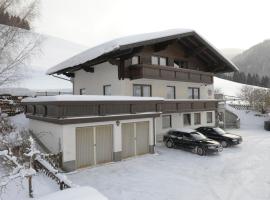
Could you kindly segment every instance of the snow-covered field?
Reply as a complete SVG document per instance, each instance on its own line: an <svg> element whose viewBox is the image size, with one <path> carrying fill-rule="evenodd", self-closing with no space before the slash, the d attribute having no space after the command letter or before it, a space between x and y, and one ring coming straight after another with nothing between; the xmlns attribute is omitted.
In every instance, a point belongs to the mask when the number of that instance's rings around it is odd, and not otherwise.
<svg viewBox="0 0 270 200"><path fill-rule="evenodd" d="M177 200L181 199L196 200L200 199L205 200L230 200L243 199L247 200L270 199L270 175L269 171L270 159L270 132L263 131L263 122L267 118L259 117L255 117L253 112L246 114L245 111L237 111L241 119L241 130L231 130L231 132L241 135L245 141L241 145L226 149L218 155L202 157L188 152L172 149L168 149L163 146L156 147L158 152L156 155L148 155L135 158L120 162L92 168L84 169L67 175L73 182L80 185L88 185L97 189L112 200L139 200L143 199L152 200Z"/></svg>
<svg viewBox="0 0 270 200"><path fill-rule="evenodd" d="M269 117L256 117L253 112L240 111L234 110L241 119L241 129L237 130L230 130L230 132L238 134L242 136L244 140L241 145L225 149L220 154L201 157L192 153L174 149L168 149L162 145L157 147L157 154L141 156L136 158L128 159L124 161L91 168L86 168L67 174L68 178L75 184L82 186L90 186L96 189L106 196L111 200L139 200L143 199L152 200L163 200L167 199L174 200L184 199L193 200L234 200L238 199L253 200L257 199L264 200L270 199L270 175L269 171L270 161L270 132L263 131L263 123ZM39 174L33 178L34 194L36 198L53 192L58 191L58 186L52 181L42 174ZM23 181L23 188L19 181L9 185L1 197L4 200L28 199L27 192L27 182ZM20 121L22 126L27 126L27 120L23 121L23 114L13 119L17 122Z"/></svg>

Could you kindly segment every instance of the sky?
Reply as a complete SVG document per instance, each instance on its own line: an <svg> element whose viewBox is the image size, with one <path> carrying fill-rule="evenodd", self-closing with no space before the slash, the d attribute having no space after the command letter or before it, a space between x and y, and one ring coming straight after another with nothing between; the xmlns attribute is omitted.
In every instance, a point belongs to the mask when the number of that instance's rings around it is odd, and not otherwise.
<svg viewBox="0 0 270 200"><path fill-rule="evenodd" d="M40 16L34 25L37 32L54 36L80 44L91 47L118 37L140 33L159 31L168 29L183 28L193 29L203 36L211 43L219 49L232 48L246 49L266 39L270 38L270 28L269 24L270 14L269 10L270 4L270 0L183 0L82 0L41 0Z"/></svg>

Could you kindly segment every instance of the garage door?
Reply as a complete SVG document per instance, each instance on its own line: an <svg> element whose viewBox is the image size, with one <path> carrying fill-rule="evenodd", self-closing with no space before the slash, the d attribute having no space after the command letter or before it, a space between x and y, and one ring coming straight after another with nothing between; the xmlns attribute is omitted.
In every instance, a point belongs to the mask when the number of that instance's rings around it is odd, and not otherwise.
<svg viewBox="0 0 270 200"><path fill-rule="evenodd" d="M149 153L149 122L140 122L136 123L136 150L137 155L141 155L144 154Z"/></svg>
<svg viewBox="0 0 270 200"><path fill-rule="evenodd" d="M92 127L85 127L83 128L76 128L76 167L79 168L84 167L95 164L94 155L94 128Z"/></svg>
<svg viewBox="0 0 270 200"><path fill-rule="evenodd" d="M122 126L122 158L126 158L131 157L137 155L145 154L149 152L149 122L138 122L134 123L123 123Z"/></svg>
<svg viewBox="0 0 270 200"><path fill-rule="evenodd" d="M113 158L113 137L112 126L110 125L106 125L104 126L97 126L96 129L96 163L98 164L102 163L111 162Z"/></svg>
<svg viewBox="0 0 270 200"><path fill-rule="evenodd" d="M93 165L102 163L111 162L113 157L113 132L112 125L103 125L105 126L85 127L76 128L76 168L80 168Z"/></svg>
<svg viewBox="0 0 270 200"><path fill-rule="evenodd" d="M126 158L128 157L135 156L135 128L134 123L123 123L122 126L122 158Z"/></svg>

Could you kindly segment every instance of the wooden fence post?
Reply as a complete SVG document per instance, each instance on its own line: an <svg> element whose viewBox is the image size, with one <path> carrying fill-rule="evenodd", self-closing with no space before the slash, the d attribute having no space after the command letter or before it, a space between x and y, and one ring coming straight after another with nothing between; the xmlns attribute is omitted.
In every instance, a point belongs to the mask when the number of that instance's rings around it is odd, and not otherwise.
<svg viewBox="0 0 270 200"><path fill-rule="evenodd" d="M29 176L28 179L29 193L29 197L32 198L33 198L33 194L32 183L32 176Z"/></svg>

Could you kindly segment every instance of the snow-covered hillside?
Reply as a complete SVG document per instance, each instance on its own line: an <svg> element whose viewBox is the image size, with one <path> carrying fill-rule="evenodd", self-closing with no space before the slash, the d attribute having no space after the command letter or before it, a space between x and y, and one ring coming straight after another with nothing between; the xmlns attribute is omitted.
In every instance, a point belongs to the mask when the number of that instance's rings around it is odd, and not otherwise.
<svg viewBox="0 0 270 200"><path fill-rule="evenodd" d="M46 70L51 67L84 50L88 47L81 45L77 44L58 38L50 36L42 35L42 42L39 51L32 57L27 70L27 79L15 86L19 87L23 87L31 89L39 90L56 89L68 88L72 88L72 84L66 81L46 75Z"/></svg>
<svg viewBox="0 0 270 200"><path fill-rule="evenodd" d="M241 92L241 88L242 88L247 85L239 83L223 79L216 77L214 77L214 88L216 89L220 89L221 91L224 95L233 96L239 96L240 92ZM256 86L252 86L250 87L256 88L260 88L264 89L264 88Z"/></svg>

